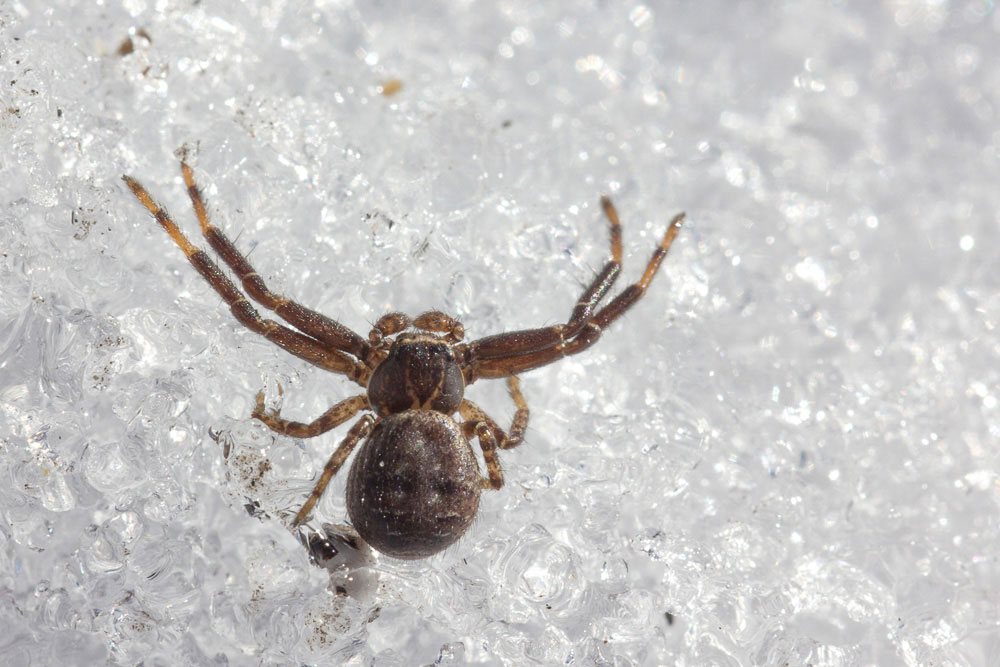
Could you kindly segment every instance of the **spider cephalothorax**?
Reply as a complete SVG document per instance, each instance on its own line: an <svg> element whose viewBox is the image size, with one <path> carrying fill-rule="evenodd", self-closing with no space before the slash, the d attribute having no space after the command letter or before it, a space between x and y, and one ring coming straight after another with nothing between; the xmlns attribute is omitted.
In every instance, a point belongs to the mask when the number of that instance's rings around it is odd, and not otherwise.
<svg viewBox="0 0 1000 667"><path fill-rule="evenodd" d="M241 282L242 291L204 251L192 244L140 183L128 176L123 177L130 189L229 306L238 321L289 352L321 368L344 375L366 389L364 393L342 400L310 423L292 422L265 408L263 393L259 393L252 416L280 434L309 438L326 432L365 411L330 457L313 490L291 524L302 525L331 480L359 442L361 447L350 469L347 486L347 510L360 536L386 555L410 559L426 557L444 549L462 536L476 515L481 488L500 489L504 482L496 451L521 444L529 415L516 375L583 351L595 343L603 331L643 295L679 230L684 214L675 215L639 281L629 286L605 306L599 306L620 272L622 253L620 220L609 198L600 201L610 224L611 258L583 293L565 324L496 335L465 343L463 324L436 310L412 319L403 313L389 313L378 320L366 339L336 321L270 291L249 262L220 230L211 224L190 166L182 159L182 173L204 237ZM479 379L505 377L517 410L507 433L464 395L465 387ZM292 327L262 317L246 296L277 314ZM484 478L469 443L474 439L480 443L487 472Z"/></svg>
<svg viewBox="0 0 1000 667"><path fill-rule="evenodd" d="M372 410L381 416L409 409L418 410L432 410L452 415L459 407L463 398L465 383L462 371L451 342L431 334L417 333L405 333L399 335L391 346L387 357L376 366L369 381L367 394Z"/></svg>

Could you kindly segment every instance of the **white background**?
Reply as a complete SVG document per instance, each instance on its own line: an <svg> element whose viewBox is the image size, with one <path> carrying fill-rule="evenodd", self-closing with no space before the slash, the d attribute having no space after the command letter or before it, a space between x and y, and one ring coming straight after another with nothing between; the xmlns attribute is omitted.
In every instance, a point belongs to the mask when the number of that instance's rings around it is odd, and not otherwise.
<svg viewBox="0 0 1000 667"><path fill-rule="evenodd" d="M0 637L0 663L205 665L209 664L994 665L1000 663L998 455L1000 148L1000 15L985 2L485 2L395 3L179 2L0 2ZM248 417L259 388L291 418L309 420L358 388L295 359L241 328L119 179L128 172L147 185L194 241L202 244L173 152L189 147L212 214L274 288L365 333L383 311L441 308L464 320L470 338L562 321L608 252L598 196L612 194L624 221L625 283L637 278L672 214L685 209L689 220L647 296L589 352L522 377L532 416L525 445L502 456L508 486L484 496L479 519L461 543L416 564L378 558L352 596L339 598L278 515L298 508L344 429L306 442L275 436ZM500 382L481 382L468 393L504 424L514 411ZM345 521L343 475L318 505L314 524ZM390 98L379 87L394 78L404 86Z"/></svg>

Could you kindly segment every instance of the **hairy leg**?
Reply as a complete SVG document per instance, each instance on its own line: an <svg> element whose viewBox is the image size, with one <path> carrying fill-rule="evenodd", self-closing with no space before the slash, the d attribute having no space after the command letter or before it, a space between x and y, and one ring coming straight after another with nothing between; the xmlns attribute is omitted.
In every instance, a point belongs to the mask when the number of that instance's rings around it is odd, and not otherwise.
<svg viewBox="0 0 1000 667"><path fill-rule="evenodd" d="M240 323L291 353L323 369L345 375L364 387L371 370L363 364L354 360L343 352L325 347L320 341L261 316L244 295L205 252L191 243L163 208L156 203L143 186L127 175L122 177L137 198L184 253L189 261L202 276L230 307L231 312Z"/></svg>
<svg viewBox="0 0 1000 667"><path fill-rule="evenodd" d="M195 182L192 168L182 159L181 167L184 180L204 237L242 283L243 287L252 298L265 307L273 311L294 327L329 346L362 359L369 353L369 346L363 338L335 320L270 291L261 277L225 234L210 222L202 194Z"/></svg>
<svg viewBox="0 0 1000 667"><path fill-rule="evenodd" d="M362 410L370 409L367 396L363 394L352 397L338 403L329 409L315 420L307 424L283 419L278 411L266 410L264 404L264 392L259 392L256 397L256 406L251 416L261 421L272 430L281 434L301 438L307 438L314 437L327 432L352 418Z"/></svg>
<svg viewBox="0 0 1000 667"><path fill-rule="evenodd" d="M292 524L293 528L302 524L307 518L309 514L322 495L333 476L337 473L357 444L369 434L376 420L371 414L364 416L353 425L347 435L330 457L325 466L322 474L309 497L297 514Z"/></svg>
<svg viewBox="0 0 1000 667"><path fill-rule="evenodd" d="M601 197L602 208L609 222L611 257L577 302L566 324L540 328L523 330L486 337L460 347L459 354L468 364L494 359L529 353L554 347L561 344L579 334L619 275L622 259L621 226L617 212L608 197Z"/></svg>
<svg viewBox="0 0 1000 667"><path fill-rule="evenodd" d="M516 408L515 414L508 434L496 424L496 422L477 405L464 398L459 407L459 412L466 423L485 423L495 436L497 445L501 449L511 449L521 444L529 420L530 412L526 402L521 392L518 377L508 377L508 388Z"/></svg>
<svg viewBox="0 0 1000 667"><path fill-rule="evenodd" d="M661 242L652 255L640 280L626 288L608 304L586 321L577 336L552 347L525 353L515 342L511 344L508 356L498 356L487 360L467 362L464 372L467 385L480 378L495 378L511 376L546 365L567 356L579 353L593 345L609 325L621 316L643 296L679 231L684 217L682 213L673 218ZM518 332L494 337L516 336Z"/></svg>

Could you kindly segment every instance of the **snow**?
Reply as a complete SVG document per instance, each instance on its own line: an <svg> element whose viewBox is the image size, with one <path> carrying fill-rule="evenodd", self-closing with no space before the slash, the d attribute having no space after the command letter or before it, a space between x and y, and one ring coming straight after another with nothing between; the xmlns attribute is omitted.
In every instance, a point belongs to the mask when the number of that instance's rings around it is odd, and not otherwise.
<svg viewBox="0 0 1000 667"><path fill-rule="evenodd" d="M424 3L160 2L0 3L0 455L0 654L3 664L170 664L988 665L1000 663L998 456L1000 137L999 15L989 3L900 0L866 3ZM521 377L532 415L525 445L501 454L507 486L484 495L479 518L458 545L426 561L404 562L359 553L351 569L317 567L286 524L347 427L308 441L276 436L249 416L259 389L290 418L309 421L359 387L297 360L241 327L120 180L127 173L144 184L195 243L205 246L183 187L176 151L187 148L214 221L233 238L271 287L365 334L385 311L443 309L464 321L468 338L562 322L609 252L598 197L611 195L623 220L625 265L619 287L637 279L674 213L686 211L688 220L646 296L589 351ZM467 394L503 424L514 414L502 382L480 381ZM341 474L317 506L313 526L346 522Z"/></svg>

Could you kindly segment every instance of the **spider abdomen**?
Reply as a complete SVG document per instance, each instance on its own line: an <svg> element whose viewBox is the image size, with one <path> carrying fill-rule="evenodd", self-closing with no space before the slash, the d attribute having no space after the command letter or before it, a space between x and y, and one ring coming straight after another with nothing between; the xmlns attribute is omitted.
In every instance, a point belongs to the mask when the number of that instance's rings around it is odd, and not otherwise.
<svg viewBox="0 0 1000 667"><path fill-rule="evenodd" d="M428 410L409 410L385 416L379 420L356 456L350 470L347 486L347 509L354 527L369 544L380 552L401 559L424 558L448 547L464 534L476 515L482 484L478 463L459 425L446 414Z"/></svg>

